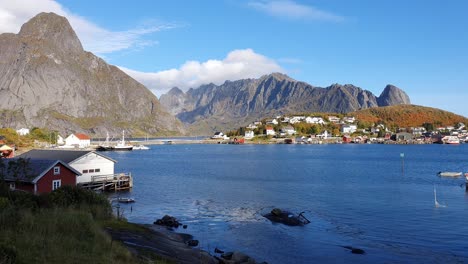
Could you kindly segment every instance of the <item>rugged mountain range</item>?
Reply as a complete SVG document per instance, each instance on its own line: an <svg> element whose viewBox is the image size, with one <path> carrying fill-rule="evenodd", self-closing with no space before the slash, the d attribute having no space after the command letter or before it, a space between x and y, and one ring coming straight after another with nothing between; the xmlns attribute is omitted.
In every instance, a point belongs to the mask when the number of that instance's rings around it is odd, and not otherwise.
<svg viewBox="0 0 468 264"><path fill-rule="evenodd" d="M144 86L133 79L116 67L108 64L100 58L84 50L78 38L66 18L50 13L41 13L23 25L18 34L5 33L0 35L0 117L2 121L0 126L16 128L25 127L44 127L64 133L77 132L85 132L103 136L105 132L118 133L123 129L135 135L144 133L155 134L180 134L183 130L183 124L162 108L157 97Z"/></svg>
<svg viewBox="0 0 468 264"><path fill-rule="evenodd" d="M281 73L275 73L256 79L249 79L234 81L227 81L223 84L218 86L213 84L204 85L196 89L191 89L184 93L181 89L174 88L160 97L160 101L163 106L182 121L190 126L192 131L196 133L210 133L216 130L224 130L237 128L257 119L284 114L319 112L345 113L373 107L403 104L410 104L410 99L404 91L392 85L387 85L379 97L375 96L371 92L349 84L344 85L334 84L325 88L315 87L304 82L297 81Z"/></svg>

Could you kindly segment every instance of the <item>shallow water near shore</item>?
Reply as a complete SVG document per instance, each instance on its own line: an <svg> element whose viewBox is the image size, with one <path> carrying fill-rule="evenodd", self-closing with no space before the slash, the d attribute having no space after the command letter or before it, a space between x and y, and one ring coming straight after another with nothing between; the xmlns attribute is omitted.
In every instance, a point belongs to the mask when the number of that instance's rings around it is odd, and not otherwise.
<svg viewBox="0 0 468 264"><path fill-rule="evenodd" d="M468 194L465 190L463 178L443 178L436 176L439 171L468 171L468 145L221 145L153 145L150 150L137 150L129 152L109 152L103 153L118 161L115 172L131 172L134 177L134 189L130 192L116 195L135 197L136 204L120 204L125 217L132 222L148 224L168 213L189 226L186 230L179 228L178 232L188 232L200 241L200 247L212 253L216 247L225 250L237 250L247 253L257 260L272 263L439 263L468 262L468 224ZM301 227L292 227L272 223L261 215L276 207L283 208L296 213L304 212L311 223ZM342 246L350 246L366 250L366 255L355 255ZM436 189L438 202L446 207L435 208L434 203L434 188Z"/></svg>

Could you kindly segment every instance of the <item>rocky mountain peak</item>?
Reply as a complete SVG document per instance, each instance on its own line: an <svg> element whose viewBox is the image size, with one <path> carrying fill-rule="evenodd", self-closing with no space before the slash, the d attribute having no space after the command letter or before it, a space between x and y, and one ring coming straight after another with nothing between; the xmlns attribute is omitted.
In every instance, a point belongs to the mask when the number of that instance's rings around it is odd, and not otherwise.
<svg viewBox="0 0 468 264"><path fill-rule="evenodd" d="M260 79L260 80L273 79L277 80L278 81L282 81L284 80L292 82L296 81L287 75L279 72L275 72L270 74L262 76Z"/></svg>
<svg viewBox="0 0 468 264"><path fill-rule="evenodd" d="M185 93L181 90L181 89L177 87L173 87L172 89L167 92L167 95L175 96L177 95L181 95Z"/></svg>
<svg viewBox="0 0 468 264"><path fill-rule="evenodd" d="M102 59L89 52L84 51L79 40L66 18L52 13L41 13L23 25L18 34L0 34L0 41L0 117L3 126L16 128L25 127L40 127L59 131L64 135L72 131L102 136L108 133L120 133L123 129L130 135L141 134L179 134L184 130L180 122L163 109L155 95L145 87L116 67L108 64Z"/></svg>
<svg viewBox="0 0 468 264"><path fill-rule="evenodd" d="M388 84L378 98L378 102L379 106L387 106L401 104L411 104L409 96L402 90L394 85Z"/></svg>
<svg viewBox="0 0 468 264"><path fill-rule="evenodd" d="M18 35L22 38L26 39L43 41L51 43L55 46L63 51L70 52L83 52L83 47L75 32L66 18L53 13L44 13L44 12L35 16L22 26Z"/></svg>

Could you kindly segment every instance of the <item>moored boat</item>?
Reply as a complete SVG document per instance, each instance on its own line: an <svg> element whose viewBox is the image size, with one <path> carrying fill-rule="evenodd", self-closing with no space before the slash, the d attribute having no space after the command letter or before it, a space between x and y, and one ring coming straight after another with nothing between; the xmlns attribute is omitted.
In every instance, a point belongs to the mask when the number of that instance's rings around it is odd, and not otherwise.
<svg viewBox="0 0 468 264"><path fill-rule="evenodd" d="M122 140L118 142L118 144L113 147L113 150L120 151L128 151L133 150L133 145L126 144L124 134L125 134L123 130L122 132Z"/></svg>
<svg viewBox="0 0 468 264"><path fill-rule="evenodd" d="M444 177L460 177L462 174L462 172L439 172L438 175Z"/></svg>
<svg viewBox="0 0 468 264"><path fill-rule="evenodd" d="M142 144L135 146L133 146L133 150L147 150L151 149L149 147Z"/></svg>
<svg viewBox="0 0 468 264"><path fill-rule="evenodd" d="M132 198L128 197L120 197L116 200L120 203L132 203L136 201Z"/></svg>

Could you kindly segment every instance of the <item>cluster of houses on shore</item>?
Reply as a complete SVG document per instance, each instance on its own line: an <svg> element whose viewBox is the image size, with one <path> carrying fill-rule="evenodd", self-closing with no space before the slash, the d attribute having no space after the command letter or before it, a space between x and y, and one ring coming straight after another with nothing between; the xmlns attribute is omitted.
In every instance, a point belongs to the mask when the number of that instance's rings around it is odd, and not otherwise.
<svg viewBox="0 0 468 264"><path fill-rule="evenodd" d="M415 127L400 129L394 132L390 131L385 125L379 124L367 129L359 129L357 124L358 120L352 116L339 117L330 115L327 119L317 116L278 116L272 119L267 119L263 122L259 121L254 122L245 127L244 134L244 139L251 139L257 136L288 137L294 137L299 134L294 127L296 124L303 123L325 126L331 123L339 127L339 134L332 134L332 131L324 130L320 133L301 138L300 142L308 143L323 139L338 138L344 143L354 143L383 142L388 140L409 142L416 143L435 143L458 144L462 142L468 142L468 133L464 124L460 123L456 126L440 127L436 128L432 131L428 131L423 127ZM225 139L227 137L220 132L212 138L219 139ZM263 128L263 134L255 135L254 131L261 127ZM378 138L371 135L383 135ZM223 135L223 137L218 136Z"/></svg>
<svg viewBox="0 0 468 264"><path fill-rule="evenodd" d="M81 133L73 133L68 136L64 139L61 135L57 135L53 140L54 142L51 144L55 145L60 148L75 148L84 149L90 147L91 143L91 139L88 135ZM17 130L16 129L17 134L21 136L25 136L29 134L30 134L30 130L26 128L22 128Z"/></svg>

